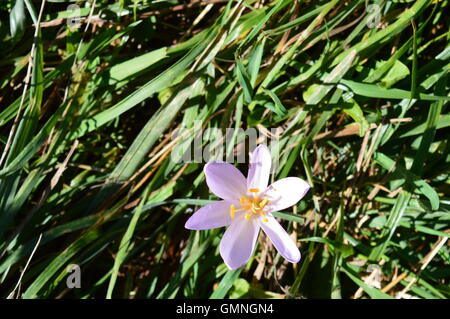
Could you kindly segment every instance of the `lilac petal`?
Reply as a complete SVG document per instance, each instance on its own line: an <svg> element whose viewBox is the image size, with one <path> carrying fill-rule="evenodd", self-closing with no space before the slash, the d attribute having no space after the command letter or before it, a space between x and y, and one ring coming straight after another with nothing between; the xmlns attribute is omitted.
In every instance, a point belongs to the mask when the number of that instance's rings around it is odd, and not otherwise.
<svg viewBox="0 0 450 319"><path fill-rule="evenodd" d="M207 205L201 208L192 215L185 224L185 228L193 230L203 230L217 228L227 226L231 224L232 220L229 212L231 203L227 201L224 200L216 202Z"/></svg>
<svg viewBox="0 0 450 319"><path fill-rule="evenodd" d="M212 162L205 165L204 169L207 185L214 194L223 199L232 201L239 200L240 197L245 196L246 192L246 180L243 174L239 170L229 163L224 163Z"/></svg>
<svg viewBox="0 0 450 319"><path fill-rule="evenodd" d="M271 154L269 150L265 145L261 144L254 150L251 156L250 161L250 167L248 172L247 183L247 189L258 189L262 192L266 189L269 181L271 166L272 159L271 158Z"/></svg>
<svg viewBox="0 0 450 319"><path fill-rule="evenodd" d="M234 270L246 264L250 258L254 250L259 231L259 227L257 221L252 218L248 220L241 216L240 217L236 217L232 224L226 231L220 243L220 253L229 269Z"/></svg>
<svg viewBox="0 0 450 319"><path fill-rule="evenodd" d="M282 210L286 208L290 207L296 204L306 194L310 187L310 185L305 181L299 178L293 177L288 177L277 181L269 186L264 193L263 197L268 198L269 202L266 207L268 212L272 212Z"/></svg>
<svg viewBox="0 0 450 319"><path fill-rule="evenodd" d="M273 216L267 216L267 221L265 222L260 219L259 223L264 232L270 239L273 244L279 253L287 260L292 263L296 263L300 260L301 256L300 252L296 245L289 235L284 229L276 220Z"/></svg>

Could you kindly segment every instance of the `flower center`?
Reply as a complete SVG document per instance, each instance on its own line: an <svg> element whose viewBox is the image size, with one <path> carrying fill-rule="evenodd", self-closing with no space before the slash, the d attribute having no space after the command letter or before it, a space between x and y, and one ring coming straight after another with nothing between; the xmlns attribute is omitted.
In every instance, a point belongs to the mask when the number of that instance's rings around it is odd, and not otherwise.
<svg viewBox="0 0 450 319"><path fill-rule="evenodd" d="M230 205L230 215L233 220L235 217L235 212L245 212L244 218L248 220L252 217L257 216L267 216L266 211L265 213L264 208L268 203L270 199L264 198L260 198L256 194L260 192L259 189L252 188L247 191L255 195L251 196L240 197L240 207L236 209L234 205ZM263 222L268 222L267 217L264 217Z"/></svg>

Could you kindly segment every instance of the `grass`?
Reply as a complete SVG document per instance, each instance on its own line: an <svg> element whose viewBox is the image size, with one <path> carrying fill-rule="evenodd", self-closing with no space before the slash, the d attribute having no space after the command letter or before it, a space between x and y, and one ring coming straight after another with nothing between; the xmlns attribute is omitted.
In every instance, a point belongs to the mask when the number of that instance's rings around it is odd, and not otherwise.
<svg viewBox="0 0 450 319"><path fill-rule="evenodd" d="M0 152L0 285L2 298L443 298L450 298L450 178L449 39L448 0L374 1L370 10L364 0L342 1L176 1L118 0L79 1L80 25L73 27L66 22L74 13L68 9L69 1L7 0L0 4ZM195 210L213 200L204 180L203 163L173 162L173 150L194 143L197 120L204 131L202 146L214 140L215 133L237 128L232 138L238 146L226 148L229 156L246 144L245 129L254 128L279 143L280 153L274 179L297 175L314 186L297 206L275 214L296 240L303 257L298 265L285 262L265 236L260 236L256 251L247 265L237 271L228 271L217 250L224 229L189 231L183 228L186 220ZM74 264L81 266L81 288L67 288L68 266ZM379 11L379 24L370 12ZM266 133L276 127L276 136ZM245 173L246 163L237 165ZM174 132L186 134L173 139Z"/></svg>

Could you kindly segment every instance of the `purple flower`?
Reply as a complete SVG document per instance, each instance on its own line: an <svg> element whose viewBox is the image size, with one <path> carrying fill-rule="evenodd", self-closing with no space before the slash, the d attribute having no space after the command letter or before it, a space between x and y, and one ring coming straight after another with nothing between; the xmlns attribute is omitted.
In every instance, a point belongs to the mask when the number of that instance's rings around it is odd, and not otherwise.
<svg viewBox="0 0 450 319"><path fill-rule="evenodd" d="M300 260L300 252L295 243L271 213L293 206L306 194L310 187L308 183L299 178L289 177L279 180L268 186L271 166L271 153L265 145L259 145L250 156L250 166L247 178L236 168L228 163L211 162L205 165L204 169L207 185L213 193L223 199L203 207L193 214L186 223L185 228L193 230L203 230L221 227L229 226L225 232L220 244L220 253L226 265L233 270L245 265L251 256L261 227L280 254L290 262L295 263Z"/></svg>

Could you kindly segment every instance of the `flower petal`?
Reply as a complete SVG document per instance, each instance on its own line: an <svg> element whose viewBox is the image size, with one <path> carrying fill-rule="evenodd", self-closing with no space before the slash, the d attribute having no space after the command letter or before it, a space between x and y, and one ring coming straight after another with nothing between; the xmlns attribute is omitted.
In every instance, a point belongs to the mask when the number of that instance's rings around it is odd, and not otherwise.
<svg viewBox="0 0 450 319"><path fill-rule="evenodd" d="M232 165L228 163L211 162L205 165L204 169L207 185L214 194L223 199L232 201L239 200L240 197L245 196L246 192L246 180L243 174L236 168Z"/></svg>
<svg viewBox="0 0 450 319"><path fill-rule="evenodd" d="M272 160L270 151L263 143L255 149L251 155L250 161L250 165L248 173L247 182L247 189L258 189L262 191L266 189L269 181L270 176L271 164Z"/></svg>
<svg viewBox="0 0 450 319"><path fill-rule="evenodd" d="M263 197L269 198L269 203L266 207L268 212L272 212L282 210L289 207L295 205L306 194L310 187L310 185L305 181L299 178L293 177L288 177L277 181L269 186L264 193Z"/></svg>
<svg viewBox="0 0 450 319"><path fill-rule="evenodd" d="M216 202L207 205L201 208L192 215L185 224L185 228L193 230L203 230L217 228L227 226L231 224L232 220L229 212L231 203L227 201L224 200Z"/></svg>
<svg viewBox="0 0 450 319"><path fill-rule="evenodd" d="M252 218L247 220L242 216L236 217L231 225L226 231L220 243L220 253L229 269L233 270L245 265L250 258L254 250L259 231L259 227L257 221Z"/></svg>
<svg viewBox="0 0 450 319"><path fill-rule="evenodd" d="M273 216L266 216L267 220L268 221L264 222L259 218L259 223L264 232L270 239L277 250L285 259L292 263L296 263L300 260L301 256L300 252L295 243L284 229Z"/></svg>

